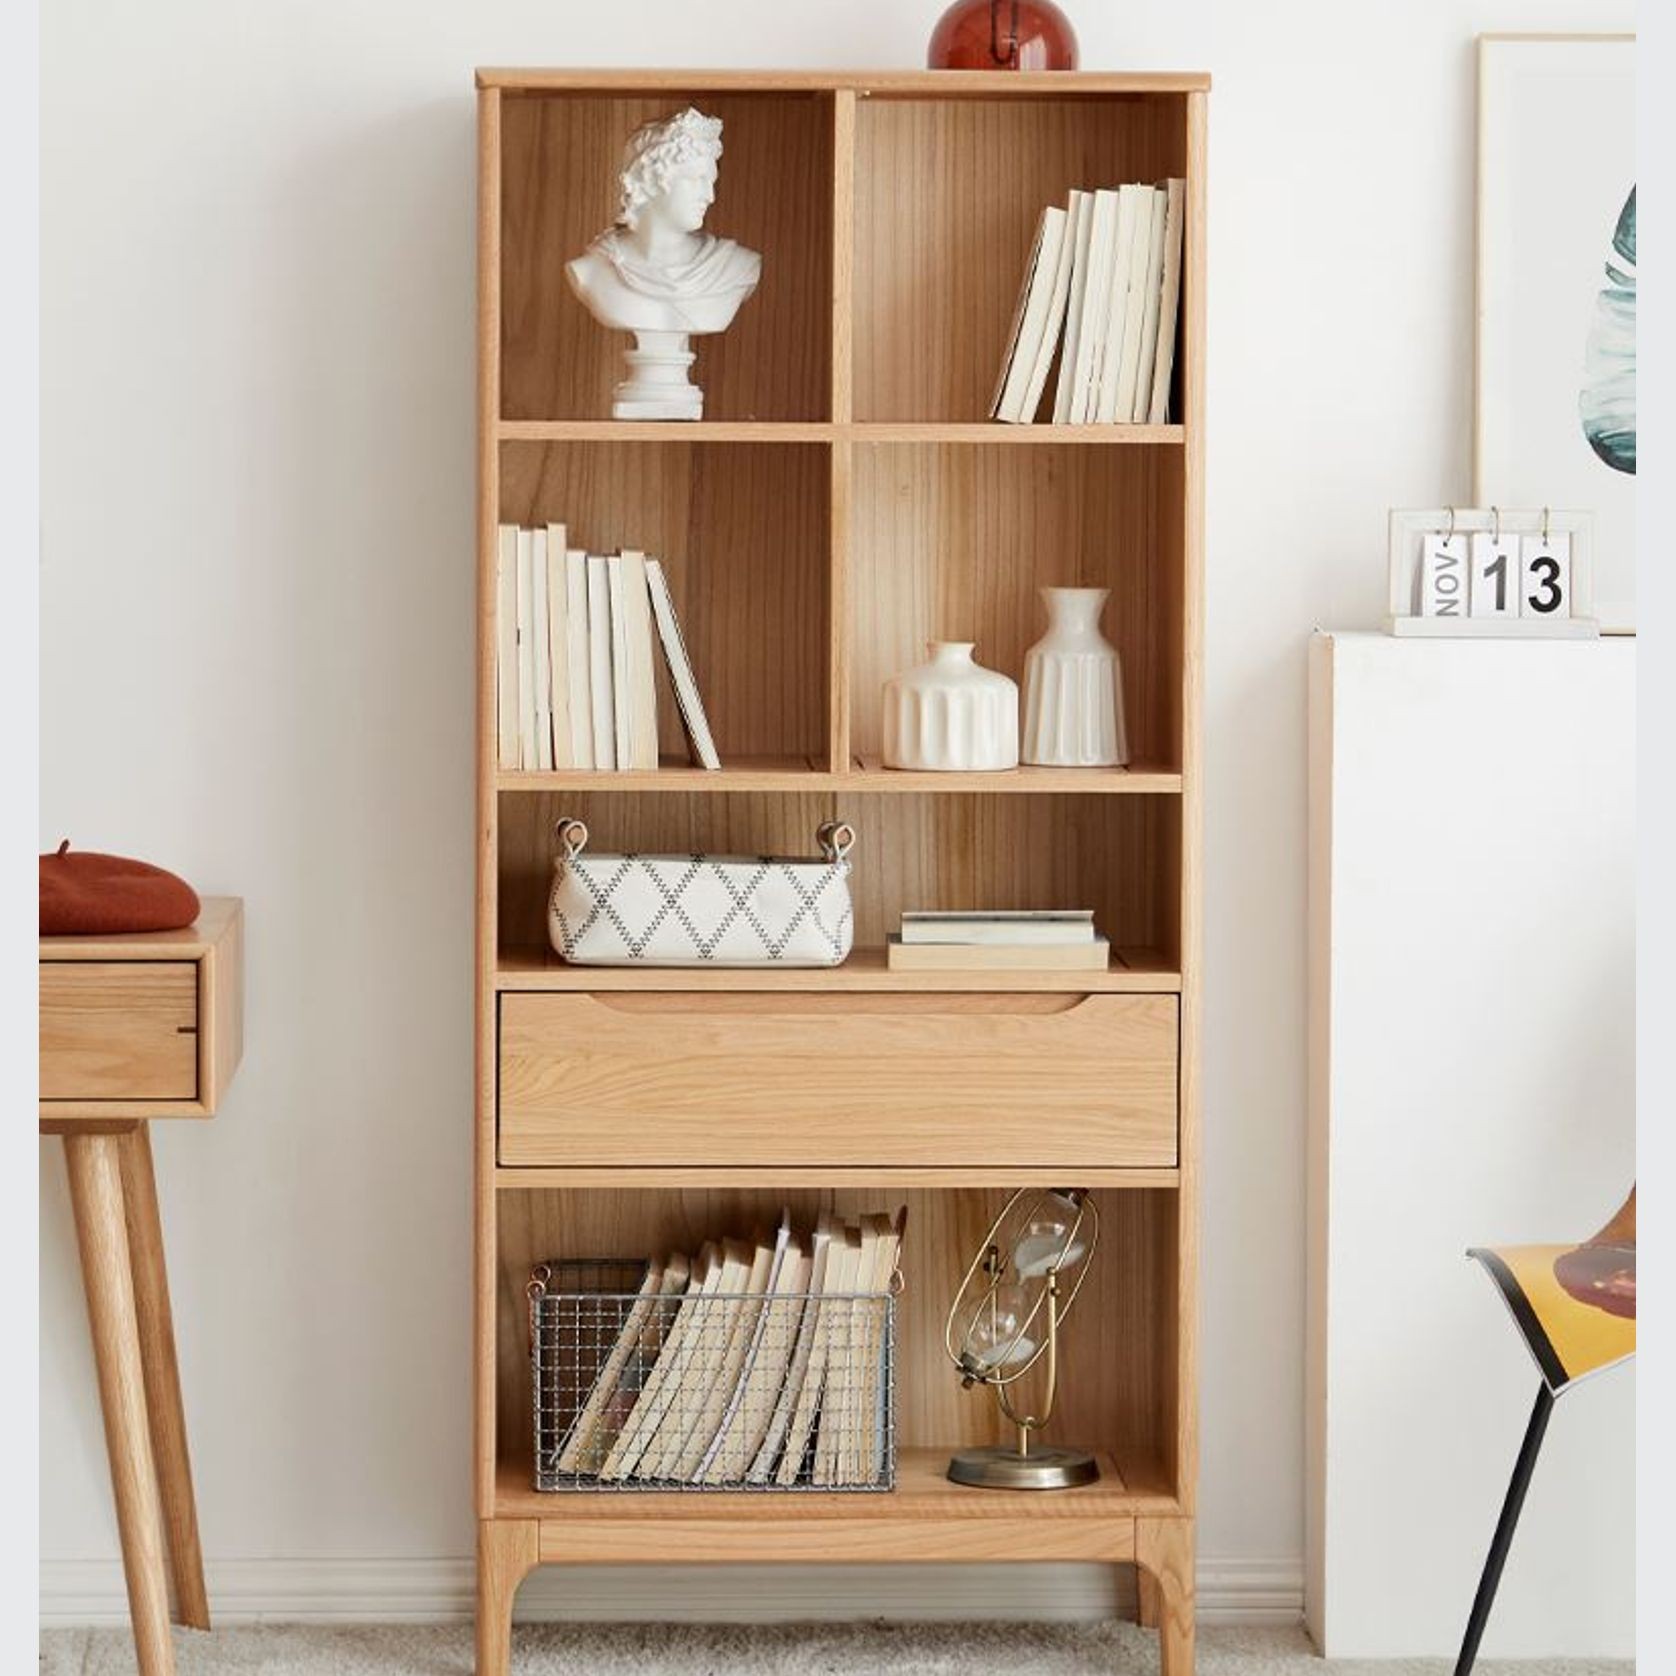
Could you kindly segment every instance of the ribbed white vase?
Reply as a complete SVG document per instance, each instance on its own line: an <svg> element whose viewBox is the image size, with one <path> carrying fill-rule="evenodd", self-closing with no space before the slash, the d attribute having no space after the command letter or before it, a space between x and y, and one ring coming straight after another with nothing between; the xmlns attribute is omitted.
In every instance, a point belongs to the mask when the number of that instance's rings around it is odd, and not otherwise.
<svg viewBox="0 0 1676 1676"><path fill-rule="evenodd" d="M1010 678L975 664L973 643L929 641L927 662L892 678L884 686L882 753L886 768L943 771L1004 770L1018 766L1018 688Z"/></svg>
<svg viewBox="0 0 1676 1676"><path fill-rule="evenodd" d="M1109 591L1103 588L1044 588L1040 590L1049 618L1048 632L1027 652L1025 668L1025 713L1022 758L1029 765L1091 767L1125 765L1128 759L1119 654L1101 634L1098 621Z"/></svg>

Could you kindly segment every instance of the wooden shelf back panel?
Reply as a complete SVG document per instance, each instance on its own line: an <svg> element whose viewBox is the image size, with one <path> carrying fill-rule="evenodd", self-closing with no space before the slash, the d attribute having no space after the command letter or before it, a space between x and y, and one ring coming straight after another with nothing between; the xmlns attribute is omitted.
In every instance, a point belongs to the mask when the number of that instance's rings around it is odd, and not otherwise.
<svg viewBox="0 0 1676 1676"><path fill-rule="evenodd" d="M1133 761L1174 767L1180 760L1180 631L1165 622L1180 594L1181 547L1167 540L1165 502L1180 494L1179 449L1048 448L979 451L956 445L881 445L854 448L853 556L851 561L850 748L864 758L876 758L880 750L883 684L890 676L923 660L928 639L975 640L979 662L1014 677L1022 686L1025 653L1047 627L1041 586L1104 586L1111 591L1101 624L1122 660L1128 741Z"/></svg>
<svg viewBox="0 0 1676 1676"><path fill-rule="evenodd" d="M501 1455L527 1453L530 1434L527 1284L534 1264L554 1257L694 1253L709 1238L773 1228L784 1205L801 1231L810 1229L822 1208L850 1216L908 1206L902 1269L906 1282L898 1304L898 1433L902 1446L948 1448L1003 1441L1005 1427L988 1392L964 1390L943 1349L944 1319L966 1265L1007 1197L1005 1189L776 1188L692 1190L557 1189L497 1195L499 1226L497 1415ZM1174 1420L1162 1363L1176 1301L1173 1262L1162 1260L1161 1226L1170 1220L1175 1193L1167 1189L1099 1192L1102 1234L1094 1265L1064 1335L1054 1437L1110 1451L1121 1460L1160 1461ZM633 1499L622 1497L624 1516L633 1516Z"/></svg>
<svg viewBox="0 0 1676 1676"><path fill-rule="evenodd" d="M570 545L598 553L636 547L663 561L718 749L725 757L787 756L825 761L828 729L828 449L820 444L767 449L745 444L693 444L676 437L653 443L516 443L501 449L500 517L510 523L566 522ZM665 753L686 755L679 714L659 653L659 745Z"/></svg>
<svg viewBox="0 0 1676 1676"><path fill-rule="evenodd" d="M1146 98L870 99L858 103L855 256L854 413L857 420L981 420L987 412L1017 293L1040 212L1048 203L1064 204L1070 191L1186 173L1186 100L1167 93Z"/></svg>
<svg viewBox="0 0 1676 1676"><path fill-rule="evenodd" d="M1005 796L933 794L855 795L766 793L661 795L591 793L504 793L500 800L499 944L509 949L544 944L554 822L565 815L586 821L593 849L605 851L813 854L818 825L839 817L853 823L857 834L851 881L858 947L883 946L905 909L1088 907L1113 945L1156 949L1167 966L1176 950L1179 918L1168 851L1179 839L1179 799L1172 796ZM997 990L1008 987L1005 974L992 974Z"/></svg>
<svg viewBox="0 0 1676 1676"><path fill-rule="evenodd" d="M502 118L501 415L508 419L608 419L628 337L599 326L572 292L563 267L618 216L617 180L624 143L639 125L674 114L690 102L723 121L724 156L707 228L763 255L761 283L726 332L693 339L698 358L693 375L705 392L705 417L722 420L826 419L830 412L832 95L819 93L706 93L674 89L657 96L563 93L505 99Z"/></svg>

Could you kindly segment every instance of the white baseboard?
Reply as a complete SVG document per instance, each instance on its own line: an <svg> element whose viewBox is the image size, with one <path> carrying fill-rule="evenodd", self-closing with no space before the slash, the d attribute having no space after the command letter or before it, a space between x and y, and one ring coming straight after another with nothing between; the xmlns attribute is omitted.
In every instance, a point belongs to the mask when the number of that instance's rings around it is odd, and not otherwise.
<svg viewBox="0 0 1676 1676"><path fill-rule="evenodd" d="M691 1567L687 1568L551 1567L535 1572L520 1592L517 1616L526 1621L772 1622L849 1619L1086 1621L1133 1614L1133 1573L1125 1567L1057 1565ZM206 1563L212 1615L220 1625L266 1622L457 1622L471 1617L475 1569L471 1559L457 1559L223 1560ZM1302 1560L1205 1560L1197 1571L1199 1621L1206 1624L1294 1625L1303 1619ZM39 1572L42 1627L121 1625L129 1621L120 1561L43 1561Z"/></svg>

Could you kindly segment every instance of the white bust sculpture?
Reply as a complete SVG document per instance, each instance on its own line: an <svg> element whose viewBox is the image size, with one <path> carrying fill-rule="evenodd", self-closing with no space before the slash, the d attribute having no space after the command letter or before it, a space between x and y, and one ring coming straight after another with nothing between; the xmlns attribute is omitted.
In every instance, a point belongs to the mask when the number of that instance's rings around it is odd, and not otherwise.
<svg viewBox="0 0 1676 1676"><path fill-rule="evenodd" d="M627 142L621 174L621 206L617 224L601 233L566 269L572 287L596 319L607 327L634 333L637 347L624 352L629 375L616 389L612 416L619 419L701 419L703 394L687 377L696 356L688 349L688 336L724 331L759 282L761 255L701 229L713 197L721 152L721 122L690 107L671 118L644 126Z"/></svg>

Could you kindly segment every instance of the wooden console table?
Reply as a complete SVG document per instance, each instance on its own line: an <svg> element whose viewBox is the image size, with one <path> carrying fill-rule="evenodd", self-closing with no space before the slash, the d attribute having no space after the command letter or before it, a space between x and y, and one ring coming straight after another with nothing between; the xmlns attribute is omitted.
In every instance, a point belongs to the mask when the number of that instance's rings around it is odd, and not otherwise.
<svg viewBox="0 0 1676 1676"><path fill-rule="evenodd" d="M170 1676L174 1669L167 1577L172 1572L177 1622L205 1630L209 1622L148 1126L150 1119L211 1117L236 1068L242 1048L242 902L235 898L210 898L192 928L143 935L42 938L39 945L40 1131L63 1138L98 1379L137 1655L141 1676Z"/></svg>

